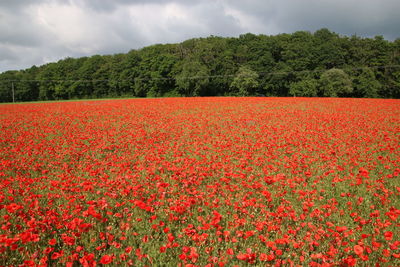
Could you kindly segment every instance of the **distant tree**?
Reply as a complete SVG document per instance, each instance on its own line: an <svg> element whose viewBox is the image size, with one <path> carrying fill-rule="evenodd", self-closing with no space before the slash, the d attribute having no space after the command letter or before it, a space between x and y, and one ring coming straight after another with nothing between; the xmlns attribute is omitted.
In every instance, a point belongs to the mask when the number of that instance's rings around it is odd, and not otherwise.
<svg viewBox="0 0 400 267"><path fill-rule="evenodd" d="M400 69L398 68L392 68L390 72L390 76L386 84L385 85L386 90L385 91L384 97L396 98L400 98Z"/></svg>
<svg viewBox="0 0 400 267"><path fill-rule="evenodd" d="M140 77L136 77L134 81L134 96L139 97L145 97L147 93L147 84L148 78L141 76Z"/></svg>
<svg viewBox="0 0 400 267"><path fill-rule="evenodd" d="M363 68L363 69L359 75L353 80L354 88L354 92L356 97L360 97L375 98L379 96L378 93L381 87L381 84L377 80L373 71L369 68Z"/></svg>
<svg viewBox="0 0 400 267"><path fill-rule="evenodd" d="M126 54L115 57L113 63L112 62L113 67L111 72L112 86L116 88L118 94L121 95L131 96L135 95L135 78L139 76L140 72L139 67L141 60L139 51L132 50Z"/></svg>
<svg viewBox="0 0 400 267"><path fill-rule="evenodd" d="M180 94L187 96L202 96L204 92L209 84L209 71L207 67L203 64L197 61L193 61L187 60L183 65L180 72L175 77L177 86L179 90Z"/></svg>
<svg viewBox="0 0 400 267"><path fill-rule="evenodd" d="M202 38L197 41L191 56L191 60L199 62L207 67L207 72L214 77L209 79L208 85L202 88L201 96L208 96L223 95L227 90L232 81L232 77L224 75L234 73L236 70L236 65L234 59L234 49L230 42L231 39L212 36L207 38Z"/></svg>
<svg viewBox="0 0 400 267"><path fill-rule="evenodd" d="M315 48L313 42L313 35L309 32L303 31L299 31L292 34L290 38L289 42L283 43L283 49L281 53L283 61L293 70L300 71L314 68L314 53Z"/></svg>
<svg viewBox="0 0 400 267"><path fill-rule="evenodd" d="M393 67L384 68L384 76L379 79L382 85L380 92L380 97L400 98L400 68L398 67L400 64L400 37L391 44L390 59L388 65L393 65Z"/></svg>
<svg viewBox="0 0 400 267"><path fill-rule="evenodd" d="M272 73L263 75L266 80L265 85L266 89L265 91L267 96L289 96L290 84L295 82L296 78L292 71L292 69L288 66L287 66L285 62L278 62L275 67Z"/></svg>
<svg viewBox="0 0 400 267"><path fill-rule="evenodd" d="M7 71L5 72L0 74L0 102L12 102L12 81L14 81L17 79L16 76L17 71ZM19 100L17 99L16 99L17 101ZM15 87L14 90L15 92Z"/></svg>
<svg viewBox="0 0 400 267"><path fill-rule="evenodd" d="M332 32L325 28L322 29L318 30L314 33L313 48L313 62L314 68L324 69L337 68L343 66L346 62L346 48L347 38L340 38L338 34Z"/></svg>
<svg viewBox="0 0 400 267"><path fill-rule="evenodd" d="M307 76L296 82L290 84L289 95L293 96L308 97L314 97L318 95L318 82L315 78L310 76Z"/></svg>
<svg viewBox="0 0 400 267"><path fill-rule="evenodd" d="M334 68L324 72L321 76L319 82L321 95L327 97L331 97L346 96L352 93L353 89L351 80L348 74L346 74L343 70Z"/></svg>
<svg viewBox="0 0 400 267"><path fill-rule="evenodd" d="M49 63L45 65L44 64L36 77L39 81L40 79L39 86L39 100L54 100L56 96L55 96L57 81L59 78L58 71L57 67L58 67L57 63Z"/></svg>
<svg viewBox="0 0 400 267"><path fill-rule="evenodd" d="M85 98L96 97L100 97L102 93L106 91L106 88L101 88L106 86L106 83L102 82L94 82L107 79L106 73L101 71L102 66L107 63L105 56L95 55L88 58L77 71L77 77L81 86L80 91L76 92L81 96Z"/></svg>
<svg viewBox="0 0 400 267"><path fill-rule="evenodd" d="M15 98L19 101L40 100L129 96L151 97L174 96L253 95L284 96L292 95L301 96L322 96L375 97L400 98L400 68L396 67L400 64L400 39L388 41L381 36L370 38L341 36L326 29L321 29L311 33L306 31L270 36L247 33L235 38L228 38L212 36L205 38L193 38L177 44L153 45L123 54L107 55L99 55L77 58L66 58L56 62L25 70L0 72L0 102L10 101L11 84L10 79L14 81ZM304 71L311 74L299 76ZM350 69L344 72L344 68Z"/></svg>
<svg viewBox="0 0 400 267"><path fill-rule="evenodd" d="M254 95L255 92L259 85L258 78L259 77L257 73L248 67L246 66L241 66L236 74L236 75L233 81L230 86L233 93L239 96L245 96Z"/></svg>

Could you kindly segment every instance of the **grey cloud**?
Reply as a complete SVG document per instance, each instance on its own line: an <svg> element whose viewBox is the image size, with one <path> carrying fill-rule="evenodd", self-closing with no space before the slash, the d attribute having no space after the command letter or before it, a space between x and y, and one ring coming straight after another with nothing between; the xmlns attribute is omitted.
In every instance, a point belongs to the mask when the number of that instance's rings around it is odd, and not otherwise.
<svg viewBox="0 0 400 267"><path fill-rule="evenodd" d="M239 20L232 16L228 14L224 14L224 6L219 3L213 3L215 4L202 5L200 10L196 12L197 14L197 18L204 26L205 24L208 31L206 35L214 34L212 35L231 36L235 36L241 33L245 30L240 24Z"/></svg>
<svg viewBox="0 0 400 267"><path fill-rule="evenodd" d="M25 12L19 10L11 12L8 12L11 10L5 10L0 8L0 44L12 44L18 46L38 46L41 42L40 29L35 26L31 22L30 14L26 14Z"/></svg>
<svg viewBox="0 0 400 267"><path fill-rule="evenodd" d="M386 38L392 40L400 37L400 17L397 13L400 8L400 1L395 0L240 0L60 0L0 0L0 71L25 68L68 57L89 56L95 54L110 54L124 52L156 43L179 42L189 38L213 35L224 36L236 36L248 32L268 34L288 33L300 30L313 31L325 27L340 34L350 35L355 34L367 37L382 35Z"/></svg>
<svg viewBox="0 0 400 267"><path fill-rule="evenodd" d="M0 9L6 9L11 10L16 9L27 6L33 4L31 3L38 4L47 0L38 0L34 1L28 0L1 0L0 7Z"/></svg>
<svg viewBox="0 0 400 267"><path fill-rule="evenodd" d="M158 37L157 43L163 40L170 42L178 42L186 39L200 37L206 37L211 35L226 36L236 36L243 32L245 29L241 27L239 21L232 16L224 13L224 5L217 2L194 6L184 6L184 10L188 12L189 20L196 23L191 23L176 19L170 19L166 21L164 27L156 32Z"/></svg>
<svg viewBox="0 0 400 267"><path fill-rule="evenodd" d="M262 24L264 28L269 30L274 29L268 34L273 34L287 32L293 32L299 30L306 30L313 31L325 27L338 33L348 35L357 34L365 37L369 37L377 35L384 35L384 37L391 40L400 37L400 16L398 16L398 10L400 10L400 1L396 0L354 0L350 1L346 0L301 0L261 1L254 0L244 1L234 0L230 2L234 7L244 12L257 18Z"/></svg>
<svg viewBox="0 0 400 267"><path fill-rule="evenodd" d="M3 64L3 62L7 62L11 61L19 59L18 58L18 57L9 47L5 46L0 46L0 64Z"/></svg>
<svg viewBox="0 0 400 267"><path fill-rule="evenodd" d="M37 53L37 48L33 49L26 47L17 47L10 45L6 45L0 44L0 71L12 70L21 68L21 65L26 67L30 67L42 61L41 56Z"/></svg>
<svg viewBox="0 0 400 267"><path fill-rule="evenodd" d="M178 3L183 5L194 6L205 2L209 2L206 4L210 4L210 2L205 0L193 0L191 1L183 0L129 0L69 0L69 4L74 4L82 6L96 11L103 12L108 12L113 11L119 7L137 5L147 5L152 4L163 5L171 3Z"/></svg>
<svg viewBox="0 0 400 267"><path fill-rule="evenodd" d="M302 29L308 29L315 30L322 27L327 27L334 31L344 34L350 35L355 33L364 36L372 36L380 34L384 34L388 38L392 39L396 32L398 31L392 28L395 24L400 28L400 17L392 11L400 9L400 2L388 0L384 1L328 1L326 2L309 0L304 2L308 7L302 9L300 3L293 3L289 6L281 7L286 9L285 12L281 12L277 19L284 30L292 31ZM387 28L388 25L392 25L391 29L392 33Z"/></svg>

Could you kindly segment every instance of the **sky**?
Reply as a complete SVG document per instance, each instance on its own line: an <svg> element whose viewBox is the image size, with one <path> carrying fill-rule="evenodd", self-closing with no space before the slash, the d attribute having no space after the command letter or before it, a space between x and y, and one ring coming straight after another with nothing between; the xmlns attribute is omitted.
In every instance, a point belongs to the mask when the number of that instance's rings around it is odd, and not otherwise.
<svg viewBox="0 0 400 267"><path fill-rule="evenodd" d="M362 37L371 37L382 35L389 40L400 38L400 0L146 0L0 0L0 71L24 69L69 57L91 56L97 54L106 54L125 53L131 50L158 43L176 43L192 38L213 36L235 37L248 32L259 34L273 35L281 33L290 33L300 30L313 32L322 28L327 28L337 33L350 36L355 34Z"/></svg>

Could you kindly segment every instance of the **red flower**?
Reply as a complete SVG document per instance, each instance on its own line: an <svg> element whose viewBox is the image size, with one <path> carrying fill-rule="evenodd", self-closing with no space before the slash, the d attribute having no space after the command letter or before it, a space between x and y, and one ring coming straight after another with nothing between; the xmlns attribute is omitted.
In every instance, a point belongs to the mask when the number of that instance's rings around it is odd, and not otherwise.
<svg viewBox="0 0 400 267"><path fill-rule="evenodd" d="M171 233L168 233L167 237L169 242L173 242L175 238Z"/></svg>
<svg viewBox="0 0 400 267"><path fill-rule="evenodd" d="M241 253L242 254L238 254L237 257L236 255L237 259L242 260L247 260L248 257L247 254Z"/></svg>
<svg viewBox="0 0 400 267"><path fill-rule="evenodd" d="M125 251L125 252L129 254L132 250L132 247L130 246L126 248Z"/></svg>
<svg viewBox="0 0 400 267"><path fill-rule="evenodd" d="M113 258L113 257L109 255L105 255L101 258L100 263L103 264L110 264L112 262Z"/></svg>
<svg viewBox="0 0 400 267"><path fill-rule="evenodd" d="M375 250L381 247L382 245L382 244L378 242L372 241L372 245Z"/></svg>
<svg viewBox="0 0 400 267"><path fill-rule="evenodd" d="M52 261L53 260L57 259L63 256L63 251L59 251L61 252L54 252L51 257Z"/></svg>
<svg viewBox="0 0 400 267"><path fill-rule="evenodd" d="M353 248L353 249L355 253L355 254L360 255L362 254L364 250L362 246L358 245L355 245Z"/></svg>
<svg viewBox="0 0 400 267"><path fill-rule="evenodd" d="M385 239L389 241L392 240L393 236L393 233L390 231L386 231L384 234Z"/></svg>
<svg viewBox="0 0 400 267"><path fill-rule="evenodd" d="M345 226L337 226L336 229L336 231L340 233L346 231L347 229L347 227Z"/></svg>
<svg viewBox="0 0 400 267"><path fill-rule="evenodd" d="M18 210L23 208L22 206L15 203L12 203L8 205L7 204L6 208L9 213L13 213L17 211Z"/></svg>
<svg viewBox="0 0 400 267"><path fill-rule="evenodd" d="M267 261L271 261L275 259L275 256L272 254L268 254L267 257Z"/></svg>
<svg viewBox="0 0 400 267"><path fill-rule="evenodd" d="M267 261L268 259L268 255L264 253L261 253L259 256L260 261Z"/></svg>

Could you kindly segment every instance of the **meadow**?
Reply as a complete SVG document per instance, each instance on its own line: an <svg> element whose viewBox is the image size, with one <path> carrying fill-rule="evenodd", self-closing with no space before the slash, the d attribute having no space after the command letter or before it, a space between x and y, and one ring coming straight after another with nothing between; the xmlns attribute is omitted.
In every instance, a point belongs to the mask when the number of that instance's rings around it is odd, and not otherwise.
<svg viewBox="0 0 400 267"><path fill-rule="evenodd" d="M317 266L400 266L400 100L372 99L239 97L235 98L174 98L110 100L0 105L0 266L92 266L106 264L117 266Z"/></svg>

